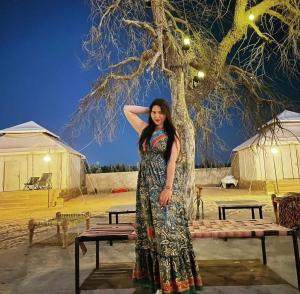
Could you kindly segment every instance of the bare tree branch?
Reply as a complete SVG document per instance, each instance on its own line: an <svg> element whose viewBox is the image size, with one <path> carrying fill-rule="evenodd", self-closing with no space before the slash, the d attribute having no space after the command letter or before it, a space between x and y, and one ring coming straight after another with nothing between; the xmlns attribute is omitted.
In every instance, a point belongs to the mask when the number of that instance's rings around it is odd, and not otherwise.
<svg viewBox="0 0 300 294"><path fill-rule="evenodd" d="M194 125L197 135L197 141L203 150L202 157L203 161L219 148L224 149L226 144L217 136L217 128L230 121L233 113L238 115L246 129L252 131L268 119L275 118L279 111L285 107L286 102L277 91L271 87L275 75L279 74L291 79L299 77L299 68L300 4L298 0L193 0L185 1L163 0L151 0L151 6L145 6L145 1L135 0L91 0L91 29L83 46L89 57L87 64L95 64L101 72L89 95L83 98L73 118L71 125L85 121L93 126L96 138L100 143L107 134L110 138L116 129L119 108L126 103L141 101L151 88L162 80L169 85L172 98L174 116L177 126L183 134L183 149L186 155L184 162L185 171L191 175L194 162ZM190 50L185 50L182 43L184 37L190 37ZM191 176L184 178L191 191ZM143 92L139 86L143 80ZM100 110L102 115L97 115ZM272 65L272 71L268 70Z"/></svg>
<svg viewBox="0 0 300 294"><path fill-rule="evenodd" d="M131 62L134 62L142 60L138 57L130 57L122 61L117 64L111 65L109 65L109 68L114 68L122 66L127 64Z"/></svg>
<svg viewBox="0 0 300 294"><path fill-rule="evenodd" d="M266 41L270 41L268 37L264 34L263 34L255 23L251 23L250 25L254 30L257 34L257 35Z"/></svg>
<svg viewBox="0 0 300 294"><path fill-rule="evenodd" d="M127 19L123 19L123 22L128 25L131 26L137 27L138 28L143 29L149 32L153 38L156 38L157 36L157 34L150 24L149 24L145 22L131 20Z"/></svg>

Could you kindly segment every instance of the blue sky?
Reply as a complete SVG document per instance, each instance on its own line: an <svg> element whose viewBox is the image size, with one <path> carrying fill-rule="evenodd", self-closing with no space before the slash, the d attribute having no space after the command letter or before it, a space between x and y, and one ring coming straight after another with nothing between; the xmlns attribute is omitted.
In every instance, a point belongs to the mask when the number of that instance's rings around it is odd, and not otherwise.
<svg viewBox="0 0 300 294"><path fill-rule="evenodd" d="M0 129L5 128L32 120L53 132L59 135L63 127L68 121L78 105L79 100L89 92L91 85L99 73L94 69L87 71L82 69L81 62L85 60L85 55L81 46L85 35L89 29L89 10L88 1L82 0L63 1L55 0L0 0L0 75L0 97L1 101L0 120ZM138 160L137 143L138 137L121 115L121 127L113 142L105 142L100 146L94 143L82 150L92 139L90 132L84 132L76 142L75 148L83 153L91 164L97 162L103 165L119 163L136 164ZM244 141L235 124L235 127L224 127L221 132L230 149ZM151 92L146 104L156 97L170 97L169 93L165 88ZM228 159L229 152L223 155L224 162Z"/></svg>

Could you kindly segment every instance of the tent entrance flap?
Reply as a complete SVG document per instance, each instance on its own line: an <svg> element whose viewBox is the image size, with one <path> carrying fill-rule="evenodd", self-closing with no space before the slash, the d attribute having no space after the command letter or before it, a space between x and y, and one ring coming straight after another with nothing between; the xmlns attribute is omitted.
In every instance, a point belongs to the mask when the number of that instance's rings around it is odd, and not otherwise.
<svg viewBox="0 0 300 294"><path fill-rule="evenodd" d="M4 164L4 191L13 191L20 190L20 162L18 161L5 161Z"/></svg>

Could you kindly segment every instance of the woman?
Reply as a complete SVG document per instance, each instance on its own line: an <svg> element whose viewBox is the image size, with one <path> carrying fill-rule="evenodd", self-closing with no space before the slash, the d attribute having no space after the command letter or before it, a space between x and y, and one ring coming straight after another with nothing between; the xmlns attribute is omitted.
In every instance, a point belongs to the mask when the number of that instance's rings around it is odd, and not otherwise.
<svg viewBox="0 0 300 294"><path fill-rule="evenodd" d="M184 199L179 184L179 170L177 162L180 152L180 143L175 128L172 123L170 110L166 101L162 99L155 99L149 108L140 106L124 105L124 113L129 122L140 136L139 147L141 159L137 185L136 202L136 261L133 276L134 282L140 286L150 288L153 292L162 293L193 293L201 289L202 283L192 246L184 203ZM138 114L149 113L148 124L140 119Z"/></svg>

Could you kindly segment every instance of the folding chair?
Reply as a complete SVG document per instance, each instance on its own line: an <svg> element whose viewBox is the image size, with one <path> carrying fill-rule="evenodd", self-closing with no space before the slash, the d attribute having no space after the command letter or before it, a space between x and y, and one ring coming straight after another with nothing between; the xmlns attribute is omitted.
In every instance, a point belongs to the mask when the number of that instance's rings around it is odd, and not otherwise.
<svg viewBox="0 0 300 294"><path fill-rule="evenodd" d="M28 183L24 183L24 187L23 190L27 190L25 189L32 190L37 189L37 185L39 178L40 177L30 177L28 181L26 182Z"/></svg>
<svg viewBox="0 0 300 294"><path fill-rule="evenodd" d="M37 184L37 189L51 189L52 187L51 179L52 175L52 173L43 173Z"/></svg>

